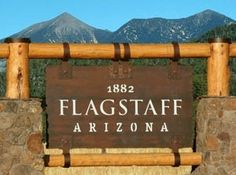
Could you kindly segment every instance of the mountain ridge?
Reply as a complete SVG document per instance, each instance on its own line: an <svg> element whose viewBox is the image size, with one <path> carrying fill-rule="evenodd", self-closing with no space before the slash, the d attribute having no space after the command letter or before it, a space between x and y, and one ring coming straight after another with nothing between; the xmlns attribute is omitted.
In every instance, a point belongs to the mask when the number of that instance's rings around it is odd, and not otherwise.
<svg viewBox="0 0 236 175"><path fill-rule="evenodd" d="M211 10L207 10L188 17L177 19L154 18L144 19L133 19L129 21L118 29L118 30L114 32L112 40L114 42L167 42L176 41L180 42L187 41L191 40L200 36L204 33L216 27L224 25L230 23L235 23L234 20L226 16Z"/></svg>
<svg viewBox="0 0 236 175"><path fill-rule="evenodd" d="M66 12L65 12L49 20L34 24L11 36L12 37L26 37L31 38L32 42L67 42L92 43L96 43L100 42L100 40L96 38L101 38L101 37L97 35L105 35L105 34L109 35L110 32L106 30L98 29L89 25L73 16Z"/></svg>
<svg viewBox="0 0 236 175"><path fill-rule="evenodd" d="M89 43L100 43L123 42L136 43L138 42L143 43L145 42L150 43L169 42L174 41L183 42L191 40L200 36L204 33L216 27L222 26L231 23L235 23L235 20L217 12L209 9L187 17L176 19L170 19L158 17L144 19L140 19L136 18L132 19L113 32L106 30L96 28L78 19L70 14L65 12L49 20L34 24L11 36L16 38L19 37L26 37L31 38L32 42L66 42Z"/></svg>

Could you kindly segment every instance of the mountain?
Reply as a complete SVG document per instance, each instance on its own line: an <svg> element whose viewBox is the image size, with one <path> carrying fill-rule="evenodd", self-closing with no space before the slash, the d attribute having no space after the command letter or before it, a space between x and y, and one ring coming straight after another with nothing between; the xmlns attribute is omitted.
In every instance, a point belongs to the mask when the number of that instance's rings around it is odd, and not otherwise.
<svg viewBox="0 0 236 175"><path fill-rule="evenodd" d="M108 31L95 28L79 20L71 15L67 13L64 13L48 21L43 22L36 24L33 25L25 29L18 33L11 36L16 38L19 37L30 37L32 42L68 42L89 43L93 43L104 42L105 39L110 36L111 32Z"/></svg>
<svg viewBox="0 0 236 175"><path fill-rule="evenodd" d="M199 37L204 33L216 27L231 23L235 23L235 21L223 15L211 10L206 10L202 12L186 18L178 19L150 18L152 19L133 19L127 23L122 26L122 27L112 34L112 38L110 40L114 42L142 42L140 43L147 42L151 43L160 42L168 42L177 41L179 42L192 40Z"/></svg>
<svg viewBox="0 0 236 175"><path fill-rule="evenodd" d="M221 26L226 24L235 23L235 21L223 15L211 10L206 10L192 16L180 19L166 19L162 18L140 19L133 19L128 22L121 27L117 31L113 32L105 30L98 29L87 24L67 13L64 13L48 21L42 22L31 26L25 29L18 33L11 36L12 37L27 37L31 38L32 42L67 42L90 43L98 43L123 42L138 43L136 42L145 43L152 43L167 42L178 41L180 42L193 40L194 38L198 38L204 33L216 27Z"/></svg>

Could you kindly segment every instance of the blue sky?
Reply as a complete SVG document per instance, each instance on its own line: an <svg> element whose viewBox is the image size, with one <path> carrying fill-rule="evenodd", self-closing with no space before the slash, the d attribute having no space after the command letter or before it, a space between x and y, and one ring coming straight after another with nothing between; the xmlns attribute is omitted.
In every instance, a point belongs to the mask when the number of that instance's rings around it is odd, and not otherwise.
<svg viewBox="0 0 236 175"><path fill-rule="evenodd" d="M214 10L232 18L236 20L236 0L163 0L36 0L0 0L0 19L1 23L0 32L0 39L6 37L23 29L33 24L50 19L64 12L67 12L87 23L97 28L106 29L113 31L118 29L122 25L133 18L149 18L153 17L174 18L180 18L189 16L207 9Z"/></svg>

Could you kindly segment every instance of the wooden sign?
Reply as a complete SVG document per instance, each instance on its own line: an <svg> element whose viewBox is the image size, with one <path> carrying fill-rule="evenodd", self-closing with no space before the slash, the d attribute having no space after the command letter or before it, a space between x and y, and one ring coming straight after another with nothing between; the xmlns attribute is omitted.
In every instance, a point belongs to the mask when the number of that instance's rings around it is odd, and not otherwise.
<svg viewBox="0 0 236 175"><path fill-rule="evenodd" d="M116 62L110 66L72 66L67 63L48 67L46 74L46 96L48 119L48 144L49 148L61 148L65 150L72 148L120 148L124 147L128 148L163 147L168 147L176 150L181 147L192 147L193 138L192 117L192 70L190 67L178 65L174 63L169 66L157 66L153 67L141 66L131 66L127 63L122 63Z"/></svg>

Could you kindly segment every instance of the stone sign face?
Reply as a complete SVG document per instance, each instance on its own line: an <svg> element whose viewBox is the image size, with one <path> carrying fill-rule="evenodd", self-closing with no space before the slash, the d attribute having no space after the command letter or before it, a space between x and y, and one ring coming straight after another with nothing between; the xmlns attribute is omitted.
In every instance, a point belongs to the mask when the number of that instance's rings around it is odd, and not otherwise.
<svg viewBox="0 0 236 175"><path fill-rule="evenodd" d="M61 148L65 149L76 148L123 148L168 147L176 150L181 147L192 147L193 138L192 134L193 130L192 125L192 71L191 67L177 65L148 67L146 66L131 66L127 63L115 63L110 66L72 66L67 63L62 63L61 65L51 66L47 68L46 77L46 98L48 118L48 144L49 148Z"/></svg>

